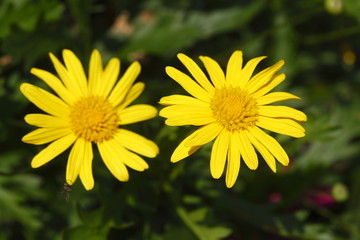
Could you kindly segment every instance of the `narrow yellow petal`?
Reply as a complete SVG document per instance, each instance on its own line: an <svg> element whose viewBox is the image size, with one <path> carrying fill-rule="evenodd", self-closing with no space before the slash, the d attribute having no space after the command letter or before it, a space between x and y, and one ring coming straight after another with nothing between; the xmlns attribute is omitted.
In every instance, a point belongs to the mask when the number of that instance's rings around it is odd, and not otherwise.
<svg viewBox="0 0 360 240"><path fill-rule="evenodd" d="M82 65L80 61L73 52L67 49L63 49L63 58L69 75L76 86L81 93L81 96L87 96L88 94L87 79Z"/></svg>
<svg viewBox="0 0 360 240"><path fill-rule="evenodd" d="M244 67L240 72L240 74L238 71L239 77L240 77L239 82L236 82L236 86L238 86L243 89L246 86L250 79L256 67L259 63L259 62L265 58L267 57L264 56L260 57L254 58L247 62L247 63Z"/></svg>
<svg viewBox="0 0 360 240"><path fill-rule="evenodd" d="M189 106L177 105L169 106L162 109L159 114L159 115L168 119L164 122L170 126L193 125L198 126L208 124L214 122L214 118L212 116L212 112L209 106L203 107Z"/></svg>
<svg viewBox="0 0 360 240"><path fill-rule="evenodd" d="M64 100L67 104L71 104L75 102L76 100L74 96L67 90L61 81L61 80L52 74L44 70L38 69L33 67L30 71L33 75L37 76L37 77L45 82L53 91L57 93L60 98Z"/></svg>
<svg viewBox="0 0 360 240"><path fill-rule="evenodd" d="M149 168L148 164L144 161L141 157L134 153L129 151L120 145L118 145L118 146L116 149L114 148L118 155L124 156L121 160L125 165L137 171L139 171L141 172Z"/></svg>
<svg viewBox="0 0 360 240"><path fill-rule="evenodd" d="M210 170L212 177L216 179L220 178L224 170L225 165L228 151L229 147L230 138L230 134L228 131L224 130L218 135L212 147L210 162Z"/></svg>
<svg viewBox="0 0 360 240"><path fill-rule="evenodd" d="M257 91L253 93L252 92L252 97L256 99L259 98L269 92L274 88L279 85L279 84L285 80L285 74L281 73L276 75L275 75L271 81L270 79L270 82L261 88Z"/></svg>
<svg viewBox="0 0 360 240"><path fill-rule="evenodd" d="M76 140L76 136L72 134L71 135L67 135L55 141L50 144L35 156L32 160L31 164L32 168L37 168L45 164L50 161L70 147L75 141Z"/></svg>
<svg viewBox="0 0 360 240"><path fill-rule="evenodd" d="M276 173L276 162L274 157L269 151L263 144L263 143L253 136L254 135L248 132L245 132L250 141L254 146L260 153L264 159L267 164L274 173Z"/></svg>
<svg viewBox="0 0 360 240"><path fill-rule="evenodd" d="M213 119L209 118L205 116L204 117L198 116L195 117L197 118L193 118L189 116L188 118L180 118L182 119L176 118L170 118L165 121L165 124L169 126L185 126L187 125L200 126L209 124L213 122Z"/></svg>
<svg viewBox="0 0 360 240"><path fill-rule="evenodd" d="M249 136L251 134L254 138L266 148L279 162L285 166L287 166L289 162L289 158L287 154L278 142L272 137L257 127L253 127L249 132ZM272 161L271 164L273 164Z"/></svg>
<svg viewBox="0 0 360 240"><path fill-rule="evenodd" d="M39 127L48 128L62 128L69 127L69 123L67 119L62 118L49 115L45 114L27 114L24 119L28 124Z"/></svg>
<svg viewBox="0 0 360 240"><path fill-rule="evenodd" d="M228 62L226 72L226 85L231 86L238 86L240 79L240 75L239 75L241 71L243 62L243 56L242 51L235 51L231 56Z"/></svg>
<svg viewBox="0 0 360 240"><path fill-rule="evenodd" d="M272 92L268 94L267 94L256 99L258 105L265 105L281 101L293 99L300 99L299 97L294 95L290 93L284 92Z"/></svg>
<svg viewBox="0 0 360 240"><path fill-rule="evenodd" d="M230 142L228 156L227 165L226 176L226 180L225 178L227 188L231 188L235 183L239 173L240 169L241 156L240 149L237 139L234 139L234 136L230 136Z"/></svg>
<svg viewBox="0 0 360 240"><path fill-rule="evenodd" d="M93 189L94 185L94 180L92 170L92 165L93 155L91 142L85 142L84 149L83 163L82 163L79 175L80 179L86 190L90 190Z"/></svg>
<svg viewBox="0 0 360 240"><path fill-rule="evenodd" d="M180 105L193 106L208 107L209 105L209 104L199 100L199 99L193 97L182 95L172 95L170 96L162 97L159 102L160 104L165 105Z"/></svg>
<svg viewBox="0 0 360 240"><path fill-rule="evenodd" d="M97 92L100 87L101 84L100 79L102 78L103 70L102 61L101 56L98 50L94 49L92 53L90 59L89 66L89 70L88 78L89 76L89 81L88 85L90 94L94 95L98 95Z"/></svg>
<svg viewBox="0 0 360 240"><path fill-rule="evenodd" d="M150 105L144 104L137 104L139 105L134 105L124 109L122 109L118 111L119 119L119 123L120 125L124 125L142 121L150 119L156 116L157 114L157 109L154 107Z"/></svg>
<svg viewBox="0 0 360 240"><path fill-rule="evenodd" d="M100 143L97 144L101 156L105 164L109 170L113 175L116 178L120 181L128 181L129 177L129 174L127 169L125 165L121 160L123 158L127 156L125 155L116 155L118 154L116 150L117 146L114 142L110 140L111 141L107 141Z"/></svg>
<svg viewBox="0 0 360 240"><path fill-rule="evenodd" d="M272 118L290 118L297 121L306 121L307 119L306 115L302 112L293 108L285 106L260 106L258 110L259 115Z"/></svg>
<svg viewBox="0 0 360 240"><path fill-rule="evenodd" d="M218 63L214 60L208 57L204 56L200 56L200 59L203 63L205 67L206 68L211 80L215 87L215 88L220 89L225 85L225 76L223 71Z"/></svg>
<svg viewBox="0 0 360 240"><path fill-rule="evenodd" d="M210 102L211 98L211 94L210 94L200 86L192 79L189 76L182 72L172 67L166 67L166 73L174 80L178 83L189 93L194 97L202 101L206 102Z"/></svg>
<svg viewBox="0 0 360 240"><path fill-rule="evenodd" d="M71 76L63 64L51 53L49 53L50 58L53 64L55 69L66 88L74 97L78 98L82 96L83 96L81 91L78 87L76 83L77 82L73 80L73 76Z"/></svg>
<svg viewBox="0 0 360 240"><path fill-rule="evenodd" d="M185 141L185 146L196 146L203 145L211 141L217 137L223 128L216 123L212 123L208 125L206 125L204 126L195 131L192 138L190 138L186 143Z"/></svg>
<svg viewBox="0 0 360 240"><path fill-rule="evenodd" d="M66 170L66 182L70 185L72 185L76 180L80 172L80 170L83 164L85 155L87 141L82 138L77 138L70 152L68 159Z"/></svg>
<svg viewBox="0 0 360 240"><path fill-rule="evenodd" d="M197 151L202 146L197 146L189 147L184 144L187 140L193 137L196 132L195 132L191 134L180 143L174 151L171 157L171 162L175 163L191 155Z"/></svg>
<svg viewBox="0 0 360 240"><path fill-rule="evenodd" d="M123 101L129 90L136 79L140 73L141 69L141 65L137 61L133 63L132 63L126 71L119 81L115 86L110 94L108 99L111 104L116 107Z"/></svg>
<svg viewBox="0 0 360 240"><path fill-rule="evenodd" d="M272 118L261 116L259 116L258 121L256 125L262 128L278 133L298 138L305 136L305 129L298 123L293 120L289 119L280 119Z"/></svg>
<svg viewBox="0 0 360 240"><path fill-rule="evenodd" d="M154 158L159 152L159 149L157 145L153 142L140 135L125 129L119 129L117 134L114 137L115 141L122 146L134 152L139 154L150 158Z"/></svg>
<svg viewBox="0 0 360 240"><path fill-rule="evenodd" d="M29 144L40 145L48 143L63 137L72 133L71 129L67 128L39 128L25 135L22 139L22 141Z"/></svg>
<svg viewBox="0 0 360 240"><path fill-rule="evenodd" d="M141 172L149 168L148 164L142 158L136 154L127 150L128 149L123 148L119 148L119 150L123 151L125 156L125 152L127 156L127 157L123 159L122 160L125 165L137 171L139 171Z"/></svg>
<svg viewBox="0 0 360 240"><path fill-rule="evenodd" d="M192 115L193 118L196 115L205 116L209 116L209 118L212 114L212 112L208 104L201 105L199 104L198 106L188 105L176 105L168 106L164 108L160 111L159 115L166 118L177 117L181 116L185 117L188 115Z"/></svg>
<svg viewBox="0 0 360 240"><path fill-rule="evenodd" d="M175 118L170 118L166 120L165 119L165 124L169 126L187 126L185 125L201 126L206 125L211 123L215 121L213 119L206 116L199 116L193 117L189 116L185 118L181 118L181 119L177 117Z"/></svg>
<svg viewBox="0 0 360 240"><path fill-rule="evenodd" d="M95 85L99 86L98 87L97 91L96 89L96 93L100 96L107 97L114 86L117 79L119 75L120 69L120 63L119 59L115 58L112 58L109 62L104 71L102 77L97 80L101 82Z"/></svg>
<svg viewBox="0 0 360 240"><path fill-rule="evenodd" d="M261 71L252 78L251 79L248 83L247 86L248 91L251 93L255 92L257 91L268 83L273 77L276 72L283 66L285 62L282 60L281 60L272 66L265 69Z"/></svg>
<svg viewBox="0 0 360 240"><path fill-rule="evenodd" d="M253 146L252 145L249 139L245 133L244 132L240 132L237 134L238 138L237 140L238 142L241 154L245 163L249 168L249 169L253 170L257 169L258 165L258 158Z"/></svg>
<svg viewBox="0 0 360 240"><path fill-rule="evenodd" d="M23 93L25 97L39 108L43 110L43 111L55 116L61 117L66 116L69 114L70 110L67 104L62 101L61 99L50 93L40 88L33 85L27 83L23 83L20 87L21 92Z"/></svg>
<svg viewBox="0 0 360 240"><path fill-rule="evenodd" d="M213 87L204 73L200 68L192 59L185 55L180 53L180 54L177 55L179 59L189 71L192 75L195 80L208 92L211 94L215 93L214 92L214 87Z"/></svg>
<svg viewBox="0 0 360 240"><path fill-rule="evenodd" d="M132 152L133 148L143 147L148 148L144 150L136 149L137 150L145 152L145 154L155 157L158 153L159 149L154 143L132 132L122 129L114 136L112 141L114 152L117 156L122 156L121 161L127 166L137 171L143 171L149 167L147 163L141 157L136 154ZM136 140L140 140L142 143L135 143ZM132 142L127 144L126 140L130 140ZM125 149L131 144L129 150Z"/></svg>
<svg viewBox="0 0 360 240"><path fill-rule="evenodd" d="M119 105L118 109L123 109L125 108L134 101L138 98L143 91L145 87L145 84L142 82L137 82L131 87L124 101Z"/></svg>

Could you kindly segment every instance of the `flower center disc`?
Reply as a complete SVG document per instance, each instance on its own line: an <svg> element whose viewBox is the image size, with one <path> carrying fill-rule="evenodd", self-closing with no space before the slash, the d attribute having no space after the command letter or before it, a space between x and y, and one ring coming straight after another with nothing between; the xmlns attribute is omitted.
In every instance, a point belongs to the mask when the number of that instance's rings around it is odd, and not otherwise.
<svg viewBox="0 0 360 240"><path fill-rule="evenodd" d="M109 140L113 136L116 131L118 127L118 122L119 118L114 109L108 101L101 97L87 97L82 99L75 103L70 114L70 120L72 127L72 129L77 136L83 138L88 141L95 142L101 142L105 140Z"/></svg>
<svg viewBox="0 0 360 240"><path fill-rule="evenodd" d="M238 88L227 87L229 88L223 88L217 91L212 99L211 103L211 107L213 111L213 115L216 120L220 124L229 131L234 132L246 129L255 125L258 117L258 108L256 102L248 93Z"/></svg>

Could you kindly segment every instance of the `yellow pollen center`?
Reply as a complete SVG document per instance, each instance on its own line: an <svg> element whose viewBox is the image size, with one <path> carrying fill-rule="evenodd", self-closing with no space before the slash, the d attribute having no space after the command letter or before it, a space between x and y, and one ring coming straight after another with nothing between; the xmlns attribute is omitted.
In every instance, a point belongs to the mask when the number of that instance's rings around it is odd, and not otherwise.
<svg viewBox="0 0 360 240"><path fill-rule="evenodd" d="M80 99L79 101L75 103L70 114L70 120L72 129L77 136L83 138L88 141L95 142L100 142L111 139L115 133L118 128L118 121L119 119L117 114L112 106L108 101L101 97L92 96Z"/></svg>
<svg viewBox="0 0 360 240"><path fill-rule="evenodd" d="M216 91L212 99L211 104L211 108L213 112L213 115L217 122L229 131L234 132L238 131L245 130L255 125L258 118L258 109L256 101L245 91L244 91L239 88L227 87Z"/></svg>

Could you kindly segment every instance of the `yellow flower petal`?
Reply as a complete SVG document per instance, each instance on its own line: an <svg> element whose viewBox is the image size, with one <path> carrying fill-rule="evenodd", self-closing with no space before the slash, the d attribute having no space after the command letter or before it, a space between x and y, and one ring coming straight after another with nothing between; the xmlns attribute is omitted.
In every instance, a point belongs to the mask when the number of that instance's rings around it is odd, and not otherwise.
<svg viewBox="0 0 360 240"><path fill-rule="evenodd" d="M62 117L67 116L69 113L69 108L61 99L46 91L40 88L30 84L24 83L20 86L21 93L22 92L26 98L27 98L34 104L39 108L48 113L55 116Z"/></svg>
<svg viewBox="0 0 360 240"><path fill-rule="evenodd" d="M287 119L277 119L261 116L259 116L258 121L256 125L262 128L278 133L298 138L305 136L305 129L298 123L293 120Z"/></svg>
<svg viewBox="0 0 360 240"><path fill-rule="evenodd" d="M273 103L286 100L295 99L300 99L299 97L294 95L290 93L284 92L273 92L260 97L256 100L258 105L264 105Z"/></svg>
<svg viewBox="0 0 360 240"><path fill-rule="evenodd" d="M225 76L223 71L218 63L212 59L208 57L200 56L200 59L203 63L205 67L206 68L212 82L214 84L215 88L219 89L223 87L225 84Z"/></svg>
<svg viewBox="0 0 360 240"><path fill-rule="evenodd" d="M124 99L132 85L140 73L141 69L141 64L140 66L139 62L133 62L129 67L116 85L110 94L108 98L108 100L113 106L117 107Z"/></svg>
<svg viewBox="0 0 360 240"><path fill-rule="evenodd" d="M193 97L182 95L172 95L170 96L162 97L159 102L160 104L165 105L177 105L196 106L208 108L209 104L199 100Z"/></svg>
<svg viewBox="0 0 360 240"><path fill-rule="evenodd" d="M120 148L117 150L125 152L123 154L127 156L126 158L122 159L123 163L127 166L137 171L139 171L141 172L149 168L148 164L142 158L136 154L131 152L124 148Z"/></svg>
<svg viewBox="0 0 360 240"><path fill-rule="evenodd" d="M122 102L118 109L123 109L125 108L134 101L138 98L143 91L145 87L145 84L141 82L137 82L132 86L127 95L125 98L124 102Z"/></svg>
<svg viewBox="0 0 360 240"><path fill-rule="evenodd" d="M68 128L39 128L25 135L22 139L22 141L29 144L40 145L48 143L63 137L67 135L72 134L72 131Z"/></svg>
<svg viewBox="0 0 360 240"><path fill-rule="evenodd" d="M114 137L115 141L122 146L134 152L139 154L150 158L154 158L159 152L159 149L157 145L153 142L140 135L130 131L123 129L119 129L117 134Z"/></svg>
<svg viewBox="0 0 360 240"><path fill-rule="evenodd" d="M177 147L174 151L172 155L170 160L174 163L179 161L189 156L197 151L202 146L197 146L189 147L184 144L187 140L193 137L196 132L194 132L182 141Z"/></svg>
<svg viewBox="0 0 360 240"><path fill-rule="evenodd" d="M129 177L129 174L127 169L125 165L121 160L123 158L127 156L121 155L116 155L117 153L117 145L112 140L100 143L97 144L101 156L105 164L109 170L113 175L116 178L120 181L128 181Z"/></svg>
<svg viewBox="0 0 360 240"><path fill-rule="evenodd" d="M100 88L101 83L100 79L102 79L103 69L101 56L98 50L94 49L91 55L89 66L89 71L88 78L89 76L88 86L90 94L98 95L97 94L97 92Z"/></svg>
<svg viewBox="0 0 360 240"><path fill-rule="evenodd" d="M70 185L72 185L76 180L80 172L81 166L82 168L84 161L85 156L86 158L86 147L88 143L82 138L77 138L70 152L67 164L66 171L66 182Z"/></svg>
<svg viewBox="0 0 360 240"><path fill-rule="evenodd" d="M113 150L117 157L118 156L122 156L121 161L127 166L137 171L143 171L149 167L147 163L139 156L129 151L121 145L120 139L122 136L121 134L117 134L111 142L113 145Z"/></svg>
<svg viewBox="0 0 360 240"><path fill-rule="evenodd" d="M85 142L84 146L84 150L83 163L82 163L79 175L80 179L86 190L90 190L93 189L94 185L94 180L92 170L92 165L93 155L91 142Z"/></svg>
<svg viewBox="0 0 360 240"><path fill-rule="evenodd" d="M217 137L223 128L216 123L212 123L208 125L206 125L204 126L195 131L192 138L190 138L186 143L185 141L185 146L196 146L203 145L211 141Z"/></svg>
<svg viewBox="0 0 360 240"><path fill-rule="evenodd" d="M112 58L109 62L104 71L102 77L97 80L101 82L95 85L99 86L98 87L97 91L96 89L96 94L100 96L107 97L112 89L113 89L115 83L119 75L120 67L120 63L119 59L115 58Z"/></svg>
<svg viewBox="0 0 360 240"><path fill-rule="evenodd" d="M67 149L74 143L76 139L76 135L70 134L72 135L67 135L55 141L50 144L35 156L32 160L31 164L32 168L37 168L45 164L53 159Z"/></svg>
<svg viewBox="0 0 360 240"><path fill-rule="evenodd" d="M263 70L257 74L248 82L247 87L248 91L251 93L255 92L257 91L268 83L273 77L276 72L283 66L285 62L282 60L281 60L275 64L274 65Z"/></svg>
<svg viewBox="0 0 360 240"><path fill-rule="evenodd" d="M246 86L250 79L256 67L259 63L259 62L265 58L267 57L264 56L260 57L254 58L247 62L243 69L239 72L238 70L237 73L239 76L239 81L235 83L236 85L234 86L238 86L243 89Z"/></svg>
<svg viewBox="0 0 360 240"><path fill-rule="evenodd" d="M240 132L237 134L238 138L238 142L241 154L243 159L245 163L249 168L249 169L253 170L257 169L258 165L258 158L253 146L252 145L249 139L245 133L244 132Z"/></svg>
<svg viewBox="0 0 360 240"><path fill-rule="evenodd" d="M242 68L243 59L243 55L241 51L235 51L231 56L228 62L226 72L226 85L231 86L238 86L240 80L240 76L239 74Z"/></svg>
<svg viewBox="0 0 360 240"><path fill-rule="evenodd" d="M170 118L165 121L165 124L169 126L179 126L190 125L197 126L206 125L212 123L213 121L212 119L205 116L203 117L198 116L194 118L195 117L191 118L190 116L187 118Z"/></svg>
<svg viewBox="0 0 360 240"><path fill-rule="evenodd" d="M166 67L166 73L173 79L178 83L189 93L196 98L202 101L206 102L210 102L211 95L200 86L192 79L187 75L180 71L172 67Z"/></svg>
<svg viewBox="0 0 360 240"><path fill-rule="evenodd" d="M165 122L166 124L170 126L193 125L197 126L202 125L208 124L214 121L211 110L207 107L186 106L180 105L173 105L175 106L170 106L165 108L161 110L159 114L160 116L168 118Z"/></svg>
<svg viewBox="0 0 360 240"><path fill-rule="evenodd" d="M66 88L74 97L78 98L82 96L83 96L81 91L77 85L77 83L73 80L73 76L71 76L67 70L61 62L51 53L49 53L49 55L56 71L64 84Z"/></svg>
<svg viewBox="0 0 360 240"><path fill-rule="evenodd" d="M245 132L250 141L254 146L260 153L264 159L267 164L274 173L276 173L276 162L274 157L264 145L261 141L254 137L253 134L249 133L250 132Z"/></svg>
<svg viewBox="0 0 360 240"><path fill-rule="evenodd" d="M285 106L260 106L258 110L259 115L272 118L290 118L297 121L306 121L307 119L306 115L302 112L293 108Z"/></svg>
<svg viewBox="0 0 360 240"><path fill-rule="evenodd" d="M252 137L257 139L257 141L261 143L278 161L285 166L287 166L289 162L289 157L281 146L274 138L267 134L257 127L253 127L249 132L249 136L251 133Z"/></svg>
<svg viewBox="0 0 360 240"><path fill-rule="evenodd" d="M180 53L180 54L177 55L179 59L189 71L192 75L195 80L208 92L211 94L215 93L214 92L214 87L213 87L204 73L200 68L192 59L185 55Z"/></svg>
<svg viewBox="0 0 360 240"><path fill-rule="evenodd" d="M259 98L267 93L277 86L283 81L285 80L285 74L281 73L274 76L274 77L269 83L258 90L256 92L252 93L252 97L255 98Z"/></svg>
<svg viewBox="0 0 360 240"><path fill-rule="evenodd" d="M87 96L88 94L87 80L86 77L83 67L80 61L73 52L67 49L63 49L63 57L68 73L75 85L81 93L81 96Z"/></svg>
<svg viewBox="0 0 360 240"><path fill-rule="evenodd" d="M157 114L157 109L154 107L150 105L142 104L137 104L139 105L134 105L124 109L118 111L119 119L119 123L120 125L124 125L142 121L150 119L156 116Z"/></svg>
<svg viewBox="0 0 360 240"><path fill-rule="evenodd" d="M228 156L226 173L226 177L225 179L227 188L231 188L235 183L239 173L240 169L241 156L240 149L237 139L234 139L234 136L230 135L230 142Z"/></svg>
<svg viewBox="0 0 360 240"><path fill-rule="evenodd" d="M216 179L220 178L224 170L226 160L229 147L230 138L230 134L228 131L224 130L218 135L212 147L210 162L210 170L212 177Z"/></svg>
<svg viewBox="0 0 360 240"><path fill-rule="evenodd" d="M60 80L55 76L47 71L35 68L33 68L29 71L34 75L38 77L38 78L42 80L48 85L57 93L60 98L64 100L67 104L71 104L75 102L75 99L73 95L68 91Z"/></svg>
<svg viewBox="0 0 360 240"><path fill-rule="evenodd" d="M69 127L69 123L67 119L65 119L58 117L53 116L45 114L27 114L24 119L28 124L39 127L48 128L62 128Z"/></svg>

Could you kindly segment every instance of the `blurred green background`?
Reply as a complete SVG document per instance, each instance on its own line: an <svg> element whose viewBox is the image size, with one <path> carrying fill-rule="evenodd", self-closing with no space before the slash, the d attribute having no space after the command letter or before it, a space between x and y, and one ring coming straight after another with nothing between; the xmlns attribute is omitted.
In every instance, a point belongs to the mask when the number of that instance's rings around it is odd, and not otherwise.
<svg viewBox="0 0 360 240"><path fill-rule="evenodd" d="M160 240L165 239L238 240L269 239L360 240L360 64L360 0L305 0L301 1L279 0L178 0L98 1L90 0L1 0L0 5L0 239L103 239ZM20 94L19 85L24 81L48 88L28 72L32 66L55 73L47 53L52 52L60 58L63 48L69 48L78 55L87 69L91 49L99 49L106 63L113 56L122 60L122 74L132 61L139 60L143 68L138 80L146 83L146 90L138 101L160 107L157 103L162 96L184 92L163 70L169 65L185 70L176 56L180 51L197 60L199 55L209 56L217 60L224 69L233 50L242 50L246 61L257 56L269 56L258 66L258 71L283 58L286 63L282 70L288 79L276 89L293 93L303 98L284 103L302 110L307 114L306 137L298 139L273 134L291 157L290 167L278 166L277 174L272 173L261 158L258 171L251 171L243 164L237 181L233 189L227 189L223 178L216 180L211 178L209 168L210 145L204 146L199 152L185 160L175 164L170 163L170 155L180 141L196 128L188 127L167 127L160 117L129 127L133 130L153 140L159 145L161 152L156 159L146 159L151 168L142 173L130 170L130 180L126 183L118 182L106 168L100 157L96 156L94 163L95 188L87 193L78 180L73 186L69 202L63 188L68 151L39 169L31 169L30 160L43 148L22 143L20 138L33 129L22 120L26 113L40 111Z"/></svg>

